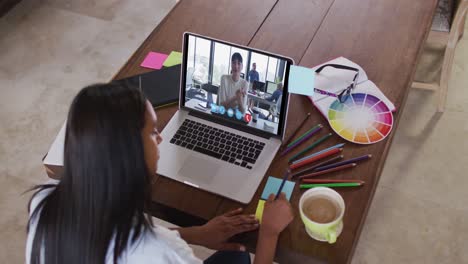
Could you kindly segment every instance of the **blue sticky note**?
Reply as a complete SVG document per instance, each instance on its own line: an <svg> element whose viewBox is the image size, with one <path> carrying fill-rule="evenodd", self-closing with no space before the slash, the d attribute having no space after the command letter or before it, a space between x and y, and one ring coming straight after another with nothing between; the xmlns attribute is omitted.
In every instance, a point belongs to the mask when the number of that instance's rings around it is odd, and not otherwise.
<svg viewBox="0 0 468 264"><path fill-rule="evenodd" d="M275 195L276 195L280 187L282 181L283 180L278 178L272 177L270 176L266 184L260 199L267 200L269 195L273 193ZM286 195L287 200L290 200L295 184L295 183L290 181L286 181L282 190Z"/></svg>
<svg viewBox="0 0 468 264"><path fill-rule="evenodd" d="M314 92L314 85L315 73L312 69L304 67L299 66L291 65L288 81L288 88L290 93L312 96Z"/></svg>

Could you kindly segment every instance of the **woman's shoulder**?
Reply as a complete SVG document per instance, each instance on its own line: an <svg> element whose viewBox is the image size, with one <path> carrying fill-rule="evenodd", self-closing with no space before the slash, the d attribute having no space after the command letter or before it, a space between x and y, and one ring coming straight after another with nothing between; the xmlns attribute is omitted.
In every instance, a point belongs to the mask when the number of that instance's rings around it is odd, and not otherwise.
<svg viewBox="0 0 468 264"><path fill-rule="evenodd" d="M127 259L122 263L142 263L146 262L165 263L203 263L195 257L192 250L184 240L180 236L178 231L168 229L162 226L155 226L152 230L152 233L149 229L127 252L125 258Z"/></svg>

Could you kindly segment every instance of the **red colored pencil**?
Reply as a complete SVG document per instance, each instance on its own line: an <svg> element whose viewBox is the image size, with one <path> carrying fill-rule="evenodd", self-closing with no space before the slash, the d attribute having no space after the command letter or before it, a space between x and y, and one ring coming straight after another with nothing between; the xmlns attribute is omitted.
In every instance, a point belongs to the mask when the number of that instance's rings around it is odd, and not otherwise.
<svg viewBox="0 0 468 264"><path fill-rule="evenodd" d="M317 183L357 183L364 184L364 181L360 180L354 180L336 179L304 179L303 178L302 183L308 183L312 184Z"/></svg>
<svg viewBox="0 0 468 264"><path fill-rule="evenodd" d="M352 164L348 164L332 168L327 170L323 170L318 172L307 174L300 177L298 178L301 180L307 178L313 177L333 172L350 168L357 166L357 164L355 163L350 163Z"/></svg>
<svg viewBox="0 0 468 264"><path fill-rule="evenodd" d="M343 158L345 156L343 155L339 155L321 162L313 166L299 171L292 174L291 177L292 178L305 173L313 172L315 169L316 168L330 164L334 162Z"/></svg>
<svg viewBox="0 0 468 264"><path fill-rule="evenodd" d="M295 163L297 164L292 164L290 165L290 169L295 169L299 168L303 166L311 163L317 161L335 154L340 152L344 149L342 148L336 148L325 152L319 155L312 157L301 162Z"/></svg>

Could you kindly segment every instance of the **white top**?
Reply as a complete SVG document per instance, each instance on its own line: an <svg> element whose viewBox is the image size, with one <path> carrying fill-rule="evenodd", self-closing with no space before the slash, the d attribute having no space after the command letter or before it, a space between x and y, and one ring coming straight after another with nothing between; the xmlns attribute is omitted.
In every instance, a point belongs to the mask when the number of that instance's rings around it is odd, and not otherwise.
<svg viewBox="0 0 468 264"><path fill-rule="evenodd" d="M139 240L125 250L119 259L118 263L175 263L190 264L194 263L201 264L201 260L195 257L192 250L189 246L180 236L179 232L174 230L170 230L162 226L157 226L153 229L154 234L147 232L141 236ZM27 239L26 250L26 264L30 264L30 257L32 246L37 224L37 219L32 219L30 229ZM31 203L31 208L30 212L32 213L40 201L46 197L46 195L52 191L52 189L47 189L37 194ZM114 239L112 240L106 256L106 264L112 264L113 262Z"/></svg>
<svg viewBox="0 0 468 264"><path fill-rule="evenodd" d="M248 83L245 79L239 78L240 79L236 82L233 80L231 75L222 75L220 83L220 87L218 91L217 103L218 105L232 97L236 95L236 91L240 89L244 91L246 94L244 97L244 103L243 101L244 109L247 109L247 97Z"/></svg>

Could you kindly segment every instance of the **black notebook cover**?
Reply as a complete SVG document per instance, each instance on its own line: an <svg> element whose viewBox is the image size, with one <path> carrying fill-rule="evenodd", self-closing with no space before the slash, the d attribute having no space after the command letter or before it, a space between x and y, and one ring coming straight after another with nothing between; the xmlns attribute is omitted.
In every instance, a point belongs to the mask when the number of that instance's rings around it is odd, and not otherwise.
<svg viewBox="0 0 468 264"><path fill-rule="evenodd" d="M124 82L132 87L134 87L142 90L144 94L155 108L178 102L179 96L180 79L181 65L175 65L175 66L164 68L150 72L126 78L118 80L116 82Z"/></svg>

